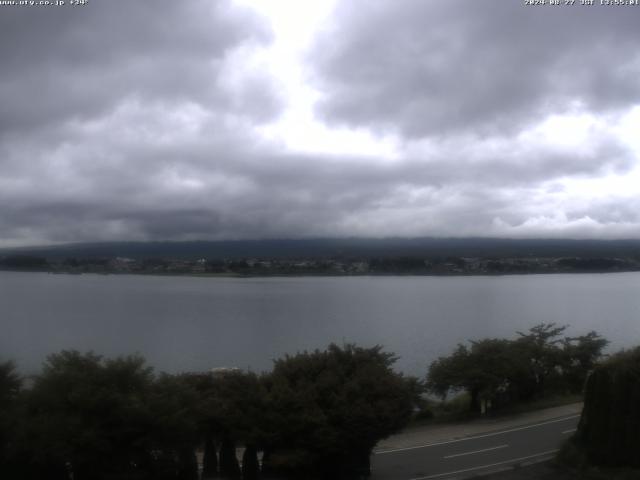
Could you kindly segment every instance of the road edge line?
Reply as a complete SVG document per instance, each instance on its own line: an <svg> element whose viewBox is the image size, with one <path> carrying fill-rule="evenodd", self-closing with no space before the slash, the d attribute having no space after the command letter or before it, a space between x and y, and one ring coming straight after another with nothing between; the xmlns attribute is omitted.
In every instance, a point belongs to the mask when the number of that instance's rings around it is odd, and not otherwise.
<svg viewBox="0 0 640 480"><path fill-rule="evenodd" d="M460 470L431 475L427 476L417 477L412 478L409 480L425 480L438 478L443 477L449 475L455 475L461 473L465 473L470 472L475 470L479 470L489 468L496 466L503 465L511 463L516 463L523 460L527 460L532 458L545 456L553 454L558 452L560 450L556 449L554 450L546 451L540 453L494 463Z"/></svg>
<svg viewBox="0 0 640 480"><path fill-rule="evenodd" d="M458 439L454 439L445 441L426 444L415 446L372 452L377 455L392 453L436 446L471 440L493 436L537 427L549 424L557 423L575 418L579 418L582 414L577 414L569 416L529 425L522 426L500 431L483 434L475 435Z"/></svg>

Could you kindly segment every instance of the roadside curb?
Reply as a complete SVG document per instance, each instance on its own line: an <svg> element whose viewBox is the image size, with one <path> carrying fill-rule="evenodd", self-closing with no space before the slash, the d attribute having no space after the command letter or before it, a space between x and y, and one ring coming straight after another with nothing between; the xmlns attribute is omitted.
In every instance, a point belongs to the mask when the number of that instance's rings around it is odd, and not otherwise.
<svg viewBox="0 0 640 480"><path fill-rule="evenodd" d="M582 402L540 410L498 419L479 419L464 423L457 423L434 426L416 427L403 431L380 442L374 449L373 454L380 454L396 450L409 449L452 441L457 441L482 435L489 435L514 428L521 428L532 424L550 422L564 418L580 415L582 408Z"/></svg>

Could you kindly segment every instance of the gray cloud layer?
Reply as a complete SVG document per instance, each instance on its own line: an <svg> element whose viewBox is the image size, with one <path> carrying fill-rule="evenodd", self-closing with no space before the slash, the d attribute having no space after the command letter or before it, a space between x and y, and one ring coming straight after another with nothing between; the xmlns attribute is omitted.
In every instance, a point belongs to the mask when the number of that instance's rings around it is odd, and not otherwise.
<svg viewBox="0 0 640 480"><path fill-rule="evenodd" d="M640 102L639 9L524 7L519 2L350 0L339 3L327 34L320 36L306 58L309 81L324 93L316 112L330 128L339 125L395 135L398 152L394 159L292 152L260 137L254 128L276 121L286 105L286 93L269 73L245 63L253 51L270 46L271 33L259 17L227 2L141 0L120 5L104 1L73 9L4 8L0 22L0 245L70 241L330 236L464 235L640 237L638 196L611 189L594 196L578 188L581 183L631 173L638 167L637 154L610 127ZM544 120L569 113L591 118L582 140L564 145L546 137Z"/></svg>
<svg viewBox="0 0 640 480"><path fill-rule="evenodd" d="M90 7L60 8L4 8L0 17L0 56L2 63L0 102L4 106L0 128L3 132L59 124L71 118L83 120L105 114L127 98L167 104L183 101L192 101L213 108L232 109L237 106L221 84L227 54L244 42L267 42L270 33L254 18L231 8L228 2L210 2L199 0L184 2L143 0L120 5L109 2L95 2ZM247 114L267 117L274 113L276 101L266 89L259 93L265 97L249 104L240 102ZM242 94L257 95L250 91ZM254 88L249 82L248 89Z"/></svg>
<svg viewBox="0 0 640 480"><path fill-rule="evenodd" d="M319 111L327 120L400 131L409 136L444 134L472 128L481 134L520 128L549 114L570 110L576 103L591 111L607 111L640 102L640 83L631 80L640 74L639 9L572 6L523 6L523 2L471 1L466 0L436 1L407 0L402 2L358 0L340 3L336 27L319 41L315 56L319 57L319 78L327 96Z"/></svg>

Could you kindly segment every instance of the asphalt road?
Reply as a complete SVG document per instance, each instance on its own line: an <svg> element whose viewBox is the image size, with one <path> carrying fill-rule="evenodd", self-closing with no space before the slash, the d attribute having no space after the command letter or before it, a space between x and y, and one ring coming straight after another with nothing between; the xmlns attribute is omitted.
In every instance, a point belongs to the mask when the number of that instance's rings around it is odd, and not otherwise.
<svg viewBox="0 0 640 480"><path fill-rule="evenodd" d="M566 417L558 418L499 431L486 433L460 439L404 448L376 452L372 458L372 480L419 480L464 478L500 470L515 465L547 459L553 456L562 442L574 432L580 415L572 415Z"/></svg>

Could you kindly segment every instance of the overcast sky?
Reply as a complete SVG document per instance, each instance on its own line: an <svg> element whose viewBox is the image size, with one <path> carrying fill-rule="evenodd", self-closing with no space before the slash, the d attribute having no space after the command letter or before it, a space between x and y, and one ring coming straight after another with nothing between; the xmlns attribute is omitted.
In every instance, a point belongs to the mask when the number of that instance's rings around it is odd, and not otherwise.
<svg viewBox="0 0 640 480"><path fill-rule="evenodd" d="M355 236L477 236L599 238L640 238L640 6L526 6L522 0L355 0L302 2L298 0L136 0L125 2L90 0L85 7L0 6L0 246L89 241L332 237Z"/></svg>

